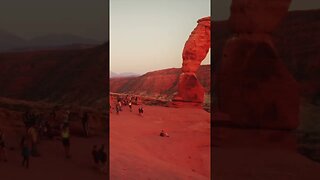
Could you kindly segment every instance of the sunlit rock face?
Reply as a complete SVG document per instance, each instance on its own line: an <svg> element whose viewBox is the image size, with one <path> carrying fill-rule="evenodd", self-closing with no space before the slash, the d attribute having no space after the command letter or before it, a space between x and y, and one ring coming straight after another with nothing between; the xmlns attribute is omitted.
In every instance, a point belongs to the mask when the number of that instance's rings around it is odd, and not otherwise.
<svg viewBox="0 0 320 180"><path fill-rule="evenodd" d="M204 89L197 79L196 73L199 68L201 63L205 58L210 48L210 17L206 17L201 19L196 22L198 23L196 27L192 32L185 44L182 56L183 60L182 69L182 73L180 76L178 84L178 94L174 97L174 101L190 102L201 103L204 101Z"/></svg>
<svg viewBox="0 0 320 180"><path fill-rule="evenodd" d="M299 95L298 84L283 64L273 43L272 37L268 34L273 31L287 13L290 4L290 0L270 0L266 1L262 0L233 0L229 22L234 34L226 43L223 52L223 56L217 79L217 89L218 107L220 111L229 115L232 124L243 127L262 128L285 129L294 129L298 126L299 122L298 118L299 114Z"/></svg>

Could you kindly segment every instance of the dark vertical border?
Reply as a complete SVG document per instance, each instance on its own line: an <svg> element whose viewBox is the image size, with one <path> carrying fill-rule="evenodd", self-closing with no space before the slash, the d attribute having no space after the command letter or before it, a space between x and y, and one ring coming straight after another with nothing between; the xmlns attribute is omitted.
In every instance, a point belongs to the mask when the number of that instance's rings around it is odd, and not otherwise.
<svg viewBox="0 0 320 180"><path fill-rule="evenodd" d="M213 106L214 98L213 100L214 85L213 87L214 81L213 82L214 76L214 49L212 48L213 46L213 36L212 36L214 32L213 29L214 24L213 23L213 1L215 0L211 0L210 3L211 26L210 24L211 31L210 29L211 36L210 34L211 39L211 43L210 60L210 70L211 72L210 77L211 93L210 97L211 99L210 104L211 102L210 113L210 142L211 152L210 156L211 164L210 162L211 168L211 179L213 179L213 173L214 169L213 164L213 127Z"/></svg>
<svg viewBox="0 0 320 180"><path fill-rule="evenodd" d="M107 39L107 44L108 56L106 62L106 80L107 78L106 85L106 92L105 90L106 96L106 102L105 100L106 106L106 116L107 123L106 123L108 127L107 128L107 137L106 142L107 140L106 147L107 146L106 150L107 154L107 179L110 179L110 124L109 126L110 121L109 110L110 110L109 99L109 89L110 83L109 85L110 65L110 1L108 0L106 0L107 12L106 11L108 18L106 21L107 28L107 32L106 33L108 34Z"/></svg>

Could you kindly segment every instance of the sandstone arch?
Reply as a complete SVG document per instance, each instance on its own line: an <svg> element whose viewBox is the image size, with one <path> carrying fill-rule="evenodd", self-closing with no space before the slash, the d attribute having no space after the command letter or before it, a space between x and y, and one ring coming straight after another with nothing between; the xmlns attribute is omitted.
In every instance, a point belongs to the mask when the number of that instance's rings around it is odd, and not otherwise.
<svg viewBox="0 0 320 180"><path fill-rule="evenodd" d="M219 71L216 86L219 110L229 115L232 124L237 126L259 128L286 129L296 129L299 123L299 92L297 83L282 62L274 45L271 33L283 19L287 13L291 0L233 0L231 7L231 15L229 19L229 23L234 35L227 41L223 51L223 56Z"/></svg>
<svg viewBox="0 0 320 180"><path fill-rule="evenodd" d="M197 23L198 23L196 27L192 32L185 44L182 55L183 60L182 67L182 73L179 78L178 90L178 94L173 98L173 101L187 102L202 103L204 100L204 89L198 80L195 74L199 68L201 63L205 58L210 48L210 17L206 17L198 20Z"/></svg>

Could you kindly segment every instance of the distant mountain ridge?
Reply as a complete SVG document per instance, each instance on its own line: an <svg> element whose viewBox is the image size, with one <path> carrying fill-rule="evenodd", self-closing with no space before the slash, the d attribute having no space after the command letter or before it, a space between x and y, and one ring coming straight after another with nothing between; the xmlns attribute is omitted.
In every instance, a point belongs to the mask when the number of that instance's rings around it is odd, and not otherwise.
<svg viewBox="0 0 320 180"><path fill-rule="evenodd" d="M11 52L29 50L37 50L42 48L46 49L51 48L63 47L68 46L85 46L102 44L103 43L89 38L85 38L80 36L69 34L50 34L29 39L26 39L18 36L12 33L2 30L0 30L0 52Z"/></svg>
<svg viewBox="0 0 320 180"><path fill-rule="evenodd" d="M143 75L136 77L130 77L110 78L110 92L119 93L130 93L138 95L148 96L151 97L169 99L177 92L179 76L182 73L181 68L170 68L167 69L149 72ZM201 65L197 73L198 79L205 89L206 93L210 93L211 89L210 84L210 65Z"/></svg>
<svg viewBox="0 0 320 180"><path fill-rule="evenodd" d="M123 77L135 77L140 76L140 74L129 72L121 73L117 73L110 71L110 78Z"/></svg>

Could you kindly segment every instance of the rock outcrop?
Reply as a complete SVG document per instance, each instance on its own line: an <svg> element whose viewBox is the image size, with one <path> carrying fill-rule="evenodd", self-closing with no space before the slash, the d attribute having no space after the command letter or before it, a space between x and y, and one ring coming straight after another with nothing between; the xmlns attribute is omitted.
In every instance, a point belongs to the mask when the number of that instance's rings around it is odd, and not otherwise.
<svg viewBox="0 0 320 180"><path fill-rule="evenodd" d="M182 68L171 68L167 69L149 72L143 75L136 77L122 77L118 78L116 77L110 79L110 92L119 93L132 94L150 97L163 99L164 100L171 100L173 96L178 89L178 85L179 77L182 72ZM199 81L204 88L205 93L210 93L210 65L201 65L196 73L196 75Z"/></svg>
<svg viewBox="0 0 320 180"><path fill-rule="evenodd" d="M320 54L319 50L320 46L320 9L316 10L290 11L283 21L275 30L271 35L281 60L292 75L299 84L301 96L309 102L313 103L320 104L320 78L319 74L320 66ZM214 66L214 73L219 72L221 60L223 56L223 48L227 41L232 35L229 21L218 21L214 22L214 32L212 38L214 43L212 43Z"/></svg>
<svg viewBox="0 0 320 180"><path fill-rule="evenodd" d="M195 73L196 73L199 68L201 63L205 58L210 48L210 17L206 17L198 20L198 24L189 37L189 38L185 44L182 57L183 59L182 69L182 73L179 78L178 90L178 94L173 98L173 101L189 102L198 103L202 103L204 100L204 89L199 82L197 77Z"/></svg>
<svg viewBox="0 0 320 180"><path fill-rule="evenodd" d="M245 127L262 128L287 129L294 129L298 126L299 106L299 94L298 85L281 60L273 43L273 40L269 33L273 31L285 16L290 4L290 0L273 0L269 1L241 0L233 0L231 10L231 15L229 21L231 29L235 34L227 41L223 52L223 56L217 78L216 86L219 110L229 115L232 124Z"/></svg>

